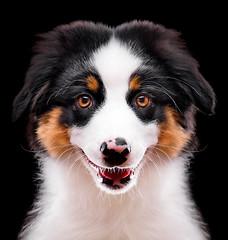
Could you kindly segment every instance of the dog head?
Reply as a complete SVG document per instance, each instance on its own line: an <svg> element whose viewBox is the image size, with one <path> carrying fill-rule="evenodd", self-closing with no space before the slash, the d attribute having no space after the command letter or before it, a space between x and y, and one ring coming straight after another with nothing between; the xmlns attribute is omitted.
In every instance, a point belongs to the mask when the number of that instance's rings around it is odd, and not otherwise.
<svg viewBox="0 0 228 240"><path fill-rule="evenodd" d="M72 149L79 154L78 161L82 161L92 175L97 186L108 193L120 193L126 191L136 184L141 169L148 160L147 154L151 153L149 159L153 161L153 153L170 159L178 157L189 147L194 135L195 112L199 110L208 114L213 114L215 103L215 96L212 89L199 72L197 62L187 51L185 45L177 32L146 21L142 22L135 21L112 28L99 24L88 22L75 22L68 25L60 26L50 32L40 35L41 39L34 48L35 53L26 76L26 81L24 86L14 101L14 120L29 115L29 138L33 137L32 147L38 146L53 158L59 159L69 154L73 156Z"/></svg>

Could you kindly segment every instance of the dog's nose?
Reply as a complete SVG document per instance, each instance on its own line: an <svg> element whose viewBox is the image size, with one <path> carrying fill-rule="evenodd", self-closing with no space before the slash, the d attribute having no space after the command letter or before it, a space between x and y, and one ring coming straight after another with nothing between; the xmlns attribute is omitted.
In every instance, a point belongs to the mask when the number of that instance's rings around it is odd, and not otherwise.
<svg viewBox="0 0 228 240"><path fill-rule="evenodd" d="M114 138L116 139L111 139L102 143L100 149L104 156L103 158L105 162L109 164L109 166L118 166L122 164L127 161L127 156L130 152L130 146L129 146L124 138Z"/></svg>

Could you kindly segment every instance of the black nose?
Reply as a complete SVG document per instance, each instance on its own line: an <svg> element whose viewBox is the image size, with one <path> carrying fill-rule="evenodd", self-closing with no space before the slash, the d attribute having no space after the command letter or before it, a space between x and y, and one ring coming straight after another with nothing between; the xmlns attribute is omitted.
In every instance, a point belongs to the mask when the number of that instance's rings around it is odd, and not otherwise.
<svg viewBox="0 0 228 240"><path fill-rule="evenodd" d="M117 138L113 140L109 140L102 143L100 149L104 156L103 159L109 166L118 166L122 164L127 161L127 156L130 152L130 146L129 146L124 138Z"/></svg>

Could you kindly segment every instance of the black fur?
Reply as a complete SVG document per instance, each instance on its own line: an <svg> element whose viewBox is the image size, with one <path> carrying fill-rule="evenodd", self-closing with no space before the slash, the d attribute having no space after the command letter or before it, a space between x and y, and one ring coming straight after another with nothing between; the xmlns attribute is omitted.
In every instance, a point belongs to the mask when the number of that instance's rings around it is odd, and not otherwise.
<svg viewBox="0 0 228 240"><path fill-rule="evenodd" d="M175 109L183 116L188 113L191 106L208 114L214 114L215 98L215 94L210 86L201 75L198 70L198 64L194 58L189 54L184 43L179 37L179 33L173 30L169 30L160 25L156 25L148 21L140 22L135 21L118 26L114 29L101 24L96 24L89 22L75 22L68 25L60 26L50 32L40 35L40 41L35 45L34 50L35 55L31 61L31 65L27 73L24 86L14 101L13 120L15 120L30 113L36 116L43 114L54 106L62 106L64 114L61 119L65 124L83 126L87 124L92 115L102 104L105 100L105 90L99 75L90 63L89 59L94 51L109 41L113 36L121 41L131 49L144 60L144 64L133 74L140 76L141 88L137 91L128 93L126 97L128 103L133 109L143 122L148 122L157 119L161 121L164 119L164 106L170 105ZM82 93L90 94L94 100L93 111L75 109L74 104L76 97ZM145 92L151 96L153 103L150 108L140 109L133 105L133 100L139 92ZM90 75L94 75L99 81L99 89L97 93L92 93L86 86L86 78ZM184 126L188 126L187 122Z"/></svg>
<svg viewBox="0 0 228 240"><path fill-rule="evenodd" d="M215 95L212 88L204 79L198 70L198 63L190 54L186 48L185 43L179 37L180 34L174 30L167 29L160 25L157 25L147 21L141 22L134 21L134 22L124 24L117 28L115 35L117 37L125 43L131 46L137 54L139 54L145 59L146 65L146 70L140 71L134 74L141 76L144 75L145 83L144 85L148 86L152 89L153 87L162 89L171 94L171 96L175 101L180 109L185 108L183 110L193 103L198 109L207 114L213 114L215 105ZM160 90L160 99L165 99L170 98L167 94L163 94Z"/></svg>
<svg viewBox="0 0 228 240"><path fill-rule="evenodd" d="M40 39L34 47L34 51L35 55L31 61L31 65L26 75L25 84L23 88L15 99L14 102L13 119L14 121L31 111L38 115L39 115L48 110L55 104L55 97L61 89L68 86L72 80L81 79L86 76L88 77L88 61L93 51L109 40L112 33L109 28L101 24L96 24L89 22L74 22L74 23L57 27L53 31L39 35ZM46 85L49 86L39 95L40 90Z"/></svg>

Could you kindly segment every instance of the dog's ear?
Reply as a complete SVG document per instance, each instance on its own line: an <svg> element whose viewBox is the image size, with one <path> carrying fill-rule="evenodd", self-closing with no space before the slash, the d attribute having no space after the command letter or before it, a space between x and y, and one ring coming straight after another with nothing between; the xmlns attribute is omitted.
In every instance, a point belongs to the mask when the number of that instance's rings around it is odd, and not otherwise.
<svg viewBox="0 0 228 240"><path fill-rule="evenodd" d="M22 117L27 116L31 111L35 114L39 112L39 105L38 103L43 101L48 90L52 77L51 64L48 63L46 58L41 56L41 53L34 56L31 62L31 65L26 74L25 83L23 87L14 100L13 104L12 121L16 121Z"/></svg>
<svg viewBox="0 0 228 240"><path fill-rule="evenodd" d="M12 120L14 122L21 118L23 116L27 114L28 114L29 111L33 111L34 110L37 103L43 96L50 83L50 81L45 82L44 81L43 86L39 87L39 85L35 85L33 81L27 81L24 86L16 97L13 103L13 107ZM33 86L30 85L33 83Z"/></svg>
<svg viewBox="0 0 228 240"><path fill-rule="evenodd" d="M210 115L214 114L214 112L216 100L215 94L212 88L199 72L198 69L191 69L191 68L187 70L191 71L178 83L182 88L188 95L198 110L206 114Z"/></svg>
<svg viewBox="0 0 228 240"><path fill-rule="evenodd" d="M23 116L27 109L30 104L32 98L29 87L29 83L25 84L21 91L19 93L14 100L13 104L12 121L16 121Z"/></svg>
<svg viewBox="0 0 228 240"><path fill-rule="evenodd" d="M180 90L187 94L189 99L191 100L198 110L209 115L214 114L215 103L216 101L215 94L212 88L199 72L199 64L192 56L189 52L184 41L180 38L180 34L174 30L165 30L165 32L163 28L160 28L161 32L155 45L155 50L165 63L169 72L173 75L173 79L176 83L181 89Z"/></svg>
<svg viewBox="0 0 228 240"><path fill-rule="evenodd" d="M35 45L33 49L34 55L31 61L30 66L26 74L24 86L16 97L13 103L13 107L12 120L15 121L22 117L22 116L26 116L29 112L33 111L35 114L39 112L39 107L41 107L42 103L47 95L49 86L55 75L58 70L57 67L58 51L55 50L56 41L56 37L54 32L49 32L42 34L38 35L39 39Z"/></svg>
<svg viewBox="0 0 228 240"><path fill-rule="evenodd" d="M186 51L182 51L182 53L176 61L175 66L173 66L174 70L174 74L176 75L176 79L177 85L181 87L182 90L186 93L193 103L198 110L206 114L210 115L214 114L215 105L216 101L215 93L210 85L204 78L200 73L198 69L198 64L196 60Z"/></svg>

